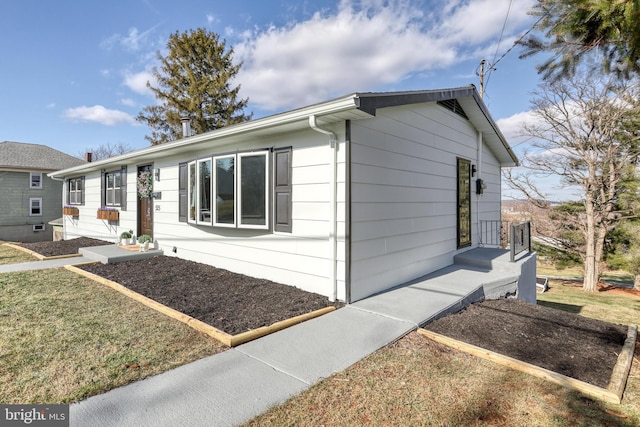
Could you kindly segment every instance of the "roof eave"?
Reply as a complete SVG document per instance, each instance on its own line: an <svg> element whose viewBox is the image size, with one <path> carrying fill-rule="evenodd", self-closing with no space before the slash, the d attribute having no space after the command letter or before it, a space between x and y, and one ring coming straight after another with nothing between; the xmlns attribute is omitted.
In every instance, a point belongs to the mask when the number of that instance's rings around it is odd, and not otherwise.
<svg viewBox="0 0 640 427"><path fill-rule="evenodd" d="M181 151L188 147L197 149L199 145L218 141L220 145L228 143L229 139L251 132L259 135L273 133L283 129L292 130L308 128L308 117L314 114L322 125L344 120L371 117L369 114L358 109L355 95L352 94L338 99L258 119L229 126L209 132L185 138L171 142L142 149L111 158L57 171L48 175L55 178L61 178L116 165L128 163L133 160L147 157L151 158L164 152Z"/></svg>

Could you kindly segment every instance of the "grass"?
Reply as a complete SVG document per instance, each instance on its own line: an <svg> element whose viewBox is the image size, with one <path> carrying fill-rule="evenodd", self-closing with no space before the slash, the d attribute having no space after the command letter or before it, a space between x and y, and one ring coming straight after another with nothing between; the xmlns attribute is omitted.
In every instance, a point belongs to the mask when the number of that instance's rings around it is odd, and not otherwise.
<svg viewBox="0 0 640 427"><path fill-rule="evenodd" d="M538 295L538 303L544 306L561 309L579 314L583 316L618 324L640 324L640 297L618 293L612 290L592 293L582 291L580 283L566 282L555 280L550 280L550 291Z"/></svg>
<svg viewBox="0 0 640 427"><path fill-rule="evenodd" d="M7 404L46 403L67 403L88 397L224 350L223 346L188 327L164 316L110 289L63 269L0 274L0 401Z"/></svg>
<svg viewBox="0 0 640 427"><path fill-rule="evenodd" d="M9 247L4 245L5 242L0 241L0 265L26 262L37 261L35 257L26 253Z"/></svg>
<svg viewBox="0 0 640 427"><path fill-rule="evenodd" d="M640 345L636 345L636 353L622 404L616 405L595 401L550 383L437 344L413 332L394 344L380 350L345 370L317 384L307 391L249 422L248 426L279 425L313 426L318 425L393 425L473 426L500 425L535 426L633 426L640 425ZM607 293L587 294L574 285L564 287L552 280L550 292L540 295L540 303L616 323L640 323L640 299Z"/></svg>
<svg viewBox="0 0 640 427"><path fill-rule="evenodd" d="M561 277L576 280L582 280L584 275L583 267L577 266L568 267L559 269L552 265L544 264L538 264L537 269L537 275L540 276ZM601 281L608 283L618 284L633 285L634 281L633 275L623 270L604 270L601 275Z"/></svg>

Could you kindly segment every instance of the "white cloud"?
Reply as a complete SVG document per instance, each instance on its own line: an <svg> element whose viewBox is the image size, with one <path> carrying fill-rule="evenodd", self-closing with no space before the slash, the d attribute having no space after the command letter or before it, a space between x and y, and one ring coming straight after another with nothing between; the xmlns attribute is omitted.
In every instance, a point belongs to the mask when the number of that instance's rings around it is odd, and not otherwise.
<svg viewBox="0 0 640 427"><path fill-rule="evenodd" d="M120 103L126 106L133 107L134 107L138 104L133 99L129 98L122 98L120 101Z"/></svg>
<svg viewBox="0 0 640 427"><path fill-rule="evenodd" d="M84 106L66 109L64 113L64 117L76 121L93 122L109 126L120 124L136 124L135 119L130 115L122 111L110 109L108 109L101 105L95 105L90 107Z"/></svg>
<svg viewBox="0 0 640 427"><path fill-rule="evenodd" d="M136 27L131 27L126 35L123 35L118 33L114 34L101 42L100 47L107 50L112 50L115 46L119 46L128 51L135 52L145 48L152 33L158 25L156 25L141 33Z"/></svg>
<svg viewBox="0 0 640 427"><path fill-rule="evenodd" d="M536 122L537 120L531 111L517 113L509 117L497 120L496 122L498 126L511 145L523 140L525 137L522 136L522 129L525 124L529 124L530 125Z"/></svg>
<svg viewBox="0 0 640 427"><path fill-rule="evenodd" d="M336 13L324 14L317 12L308 20L279 27L245 31L241 42L234 46L236 59L244 63L237 80L242 86L242 96L248 96L253 104L262 109L271 110L303 105L354 91L366 90L400 81L414 75L448 67L491 47L493 53L509 7L509 0L450 0L434 6L432 2L421 3L417 0L380 1L376 0L341 0ZM503 44L514 39L514 30L532 19L525 14L534 0L522 0L526 2L511 10Z"/></svg>
<svg viewBox="0 0 640 427"><path fill-rule="evenodd" d="M147 87L147 82L151 82L152 85L156 85L154 75L149 71L144 71L132 74L127 72L125 73L124 82L125 85L134 92L143 95L149 96L153 96L153 92Z"/></svg>

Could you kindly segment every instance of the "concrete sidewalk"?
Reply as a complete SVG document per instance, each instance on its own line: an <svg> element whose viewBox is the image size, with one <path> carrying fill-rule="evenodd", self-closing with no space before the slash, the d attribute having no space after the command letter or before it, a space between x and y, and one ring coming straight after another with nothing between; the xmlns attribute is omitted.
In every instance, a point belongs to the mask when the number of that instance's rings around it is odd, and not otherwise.
<svg viewBox="0 0 640 427"><path fill-rule="evenodd" d="M86 400L72 405L70 409L71 426L231 426L243 423L305 390L320 380L345 369L375 351L393 342L423 323L449 310L457 310L461 303L483 297L482 284L478 282L478 271L461 268L455 271L457 282L465 286L445 285L441 276L428 277L403 287L355 303L338 310L218 354Z"/></svg>
<svg viewBox="0 0 640 427"><path fill-rule="evenodd" d="M34 261L30 262L12 264L0 265L0 273L6 273L22 271L46 269L64 267L62 266L77 264L91 261L90 259L82 256L77 256L75 257L61 258L49 260Z"/></svg>

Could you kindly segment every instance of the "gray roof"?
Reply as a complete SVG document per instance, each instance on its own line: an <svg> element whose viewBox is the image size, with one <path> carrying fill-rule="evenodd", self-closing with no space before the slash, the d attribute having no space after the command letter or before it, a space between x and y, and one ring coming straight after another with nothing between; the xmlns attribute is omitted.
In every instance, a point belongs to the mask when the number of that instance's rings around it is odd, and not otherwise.
<svg viewBox="0 0 640 427"><path fill-rule="evenodd" d="M79 158L74 157L44 145L5 141L0 143L0 169L22 169L44 171L53 171L81 165L87 162Z"/></svg>

